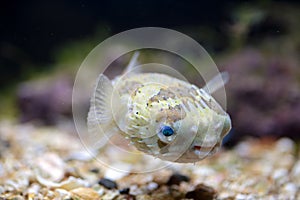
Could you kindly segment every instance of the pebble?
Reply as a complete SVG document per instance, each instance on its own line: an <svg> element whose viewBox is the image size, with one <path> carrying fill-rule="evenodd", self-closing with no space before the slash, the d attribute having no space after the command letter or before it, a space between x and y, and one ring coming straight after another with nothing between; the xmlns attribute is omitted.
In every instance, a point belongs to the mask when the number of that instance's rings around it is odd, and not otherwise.
<svg viewBox="0 0 300 200"><path fill-rule="evenodd" d="M45 179L39 176L37 176L37 180L40 184L45 186L48 187L57 188L61 188L66 190L70 190L81 187L86 187L90 184L87 181L79 178L71 177L73 176L67 177L69 178L65 180L60 183L53 182Z"/></svg>
<svg viewBox="0 0 300 200"><path fill-rule="evenodd" d="M243 141L245 142L241 142L235 147L235 151L242 157L245 157L249 156L251 148L251 144L248 142Z"/></svg>
<svg viewBox="0 0 300 200"><path fill-rule="evenodd" d="M293 152L295 148L295 144L291 139L287 138L281 138L283 139L278 140L276 146L277 151L284 153L293 153Z"/></svg>
<svg viewBox="0 0 300 200"><path fill-rule="evenodd" d="M226 191L222 192L218 194L218 199L219 199L234 200L235 198L235 193Z"/></svg>
<svg viewBox="0 0 300 200"><path fill-rule="evenodd" d="M194 190L187 193L186 193L185 197L191 199L204 199L206 200L215 199L216 195L217 197L216 191L212 188L203 184L198 184Z"/></svg>
<svg viewBox="0 0 300 200"><path fill-rule="evenodd" d="M69 196L71 194L69 192L63 189L55 189L55 195L56 199L63 199Z"/></svg>
<svg viewBox="0 0 300 200"><path fill-rule="evenodd" d="M119 192L117 191L110 191L103 196L102 197L101 199L106 200L114 200L119 194Z"/></svg>
<svg viewBox="0 0 300 200"><path fill-rule="evenodd" d="M151 182L147 184L147 189L150 191L152 191L158 188L159 185L158 184L154 182Z"/></svg>
<svg viewBox="0 0 300 200"><path fill-rule="evenodd" d="M35 183L33 184L28 188L27 193L30 194L38 195L40 188L41 188L40 185L39 185Z"/></svg>
<svg viewBox="0 0 300 200"><path fill-rule="evenodd" d="M298 187L294 184L292 183L288 183L283 186L283 191L284 193L289 195L291 196L295 196L299 188L296 188Z"/></svg>
<svg viewBox="0 0 300 200"><path fill-rule="evenodd" d="M0 194L4 193L5 191L4 187L2 186L0 186Z"/></svg>
<svg viewBox="0 0 300 200"><path fill-rule="evenodd" d="M237 194L236 197L237 200L246 200L248 197L248 195L246 194Z"/></svg>
<svg viewBox="0 0 300 200"><path fill-rule="evenodd" d="M291 175L295 177L300 177L300 160L298 160L295 164L291 172Z"/></svg>
<svg viewBox="0 0 300 200"><path fill-rule="evenodd" d="M54 199L55 197L55 192L54 192L50 190L48 191L47 192L45 196L49 199ZM41 192L40 195L42 195Z"/></svg>
<svg viewBox="0 0 300 200"><path fill-rule="evenodd" d="M136 198L136 200L153 200L153 198L151 196L147 195L137 195Z"/></svg>
<svg viewBox="0 0 300 200"><path fill-rule="evenodd" d="M125 195L123 195L118 197L116 200L136 200L136 197L129 194Z"/></svg>
<svg viewBox="0 0 300 200"><path fill-rule="evenodd" d="M205 177L214 175L216 172L215 170L207 166L197 166L197 168L193 169L193 173L198 176L201 177Z"/></svg>
<svg viewBox="0 0 300 200"><path fill-rule="evenodd" d="M169 179L167 183L167 185L178 185L182 182L189 182L190 180L190 178L189 177L178 173L174 173Z"/></svg>
<svg viewBox="0 0 300 200"><path fill-rule="evenodd" d="M64 161L56 154L54 153L47 153L42 156L38 157L34 162L34 166L44 175L47 175L47 179L53 181L59 181L63 178L65 173L64 169L66 168L65 165Z"/></svg>
<svg viewBox="0 0 300 200"><path fill-rule="evenodd" d="M101 178L98 182L98 184L102 185L103 186L108 189L117 189L118 185L117 187L117 183L109 179L105 178Z"/></svg>
<svg viewBox="0 0 300 200"><path fill-rule="evenodd" d="M11 195L13 196L10 196L6 199L13 200L25 200L25 198L20 195ZM2 200L2 199L1 198L1 200Z"/></svg>
<svg viewBox="0 0 300 200"><path fill-rule="evenodd" d="M89 170L91 171L90 172L97 174L101 171L100 170L99 168L93 168Z"/></svg>
<svg viewBox="0 0 300 200"><path fill-rule="evenodd" d="M94 190L90 188L77 188L70 191L70 193L72 198L75 199L92 200L100 200L100 195Z"/></svg>
<svg viewBox="0 0 300 200"><path fill-rule="evenodd" d="M129 194L130 190L131 189L127 187L127 188L120 189L119 192L121 194Z"/></svg>
<svg viewBox="0 0 300 200"><path fill-rule="evenodd" d="M127 176L130 170L124 171L117 171L113 169L107 169L105 172L104 176L109 179L112 180L117 180L122 178L126 176L126 174Z"/></svg>
<svg viewBox="0 0 300 200"><path fill-rule="evenodd" d="M137 195L135 196L139 195L142 195L144 193L143 190L136 185L131 185L130 188L130 194L133 195Z"/></svg>
<svg viewBox="0 0 300 200"><path fill-rule="evenodd" d="M273 174L272 178L275 180L278 180L282 178L287 177L288 173L288 170L286 169L276 169Z"/></svg>

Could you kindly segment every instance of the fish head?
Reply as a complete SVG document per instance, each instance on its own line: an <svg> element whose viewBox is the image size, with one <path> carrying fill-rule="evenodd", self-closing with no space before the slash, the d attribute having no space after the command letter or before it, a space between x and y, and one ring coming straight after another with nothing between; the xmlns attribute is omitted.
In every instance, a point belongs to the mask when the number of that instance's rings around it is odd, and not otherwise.
<svg viewBox="0 0 300 200"><path fill-rule="evenodd" d="M156 133L159 139L160 146L159 157L164 160L168 160L174 162L186 162L190 163L199 161L217 152L221 145L223 137L228 133L231 128L231 121L229 115L221 115L210 109L199 111L197 108L190 105L190 109L186 109L185 106L180 106L184 117L176 121L170 122L166 122L166 120L160 120L156 125ZM174 117L174 115L168 116L169 117Z"/></svg>

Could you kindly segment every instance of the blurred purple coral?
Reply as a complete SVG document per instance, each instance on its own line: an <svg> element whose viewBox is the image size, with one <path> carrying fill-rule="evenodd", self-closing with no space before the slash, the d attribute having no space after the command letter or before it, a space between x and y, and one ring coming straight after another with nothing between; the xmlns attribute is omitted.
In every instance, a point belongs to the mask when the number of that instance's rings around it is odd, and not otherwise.
<svg viewBox="0 0 300 200"><path fill-rule="evenodd" d="M18 104L20 111L20 122L37 121L40 123L50 125L55 124L64 117L70 117L72 113L71 109L73 80L66 76L63 76L48 80L33 81L20 84L17 94L17 98Z"/></svg>
<svg viewBox="0 0 300 200"><path fill-rule="evenodd" d="M260 50L248 49L237 53L226 60L222 66L230 73L231 77L229 84L227 86L227 92L229 100L228 110L232 117L235 133L232 135L239 137L247 135L276 137L281 136L288 136L294 138L300 138L300 89L299 84L300 70L298 60L288 57L272 55L265 56Z"/></svg>

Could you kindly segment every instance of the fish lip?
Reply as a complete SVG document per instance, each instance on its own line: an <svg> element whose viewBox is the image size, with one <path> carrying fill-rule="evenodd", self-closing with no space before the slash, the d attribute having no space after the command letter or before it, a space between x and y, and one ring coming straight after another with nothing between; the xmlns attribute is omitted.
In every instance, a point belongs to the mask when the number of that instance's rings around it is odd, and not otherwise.
<svg viewBox="0 0 300 200"><path fill-rule="evenodd" d="M215 145L208 147L204 147L196 144L196 145L191 145L191 146L186 152L179 156L178 157L177 159L173 160L173 162L184 163L194 163L198 162L215 153L215 151L219 145L218 141ZM205 150L203 149L206 148ZM196 148L194 147L196 146Z"/></svg>
<svg viewBox="0 0 300 200"><path fill-rule="evenodd" d="M193 145L192 149L193 153L199 157L204 158L207 156L211 155L211 154L215 153L215 151L220 145L219 141L218 143L217 141L214 145L210 146L202 146L197 144Z"/></svg>
<svg viewBox="0 0 300 200"><path fill-rule="evenodd" d="M193 149L191 150L208 150L213 148L220 143L219 140L213 140L209 142L207 141L200 143L193 143L191 148Z"/></svg>
<svg viewBox="0 0 300 200"><path fill-rule="evenodd" d="M210 146L205 146L197 144L193 144L187 151L182 154L178 155L177 153L173 152L175 159L171 160L174 162L183 163L195 163L204 159L209 156L213 155L216 151L218 148L220 144L220 142L216 142L214 145ZM170 155L170 152L169 153Z"/></svg>
<svg viewBox="0 0 300 200"><path fill-rule="evenodd" d="M193 148L194 151L207 151L208 149L208 151L214 147L215 146L207 146L207 147L199 145L194 145Z"/></svg>

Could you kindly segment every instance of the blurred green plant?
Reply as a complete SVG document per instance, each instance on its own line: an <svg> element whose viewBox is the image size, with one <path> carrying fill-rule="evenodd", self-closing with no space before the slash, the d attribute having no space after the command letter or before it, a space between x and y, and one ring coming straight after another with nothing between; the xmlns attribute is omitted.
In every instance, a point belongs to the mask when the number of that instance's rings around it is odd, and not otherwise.
<svg viewBox="0 0 300 200"><path fill-rule="evenodd" d="M97 45L104 40L110 36L109 30L99 27L94 34L86 38L85 39L68 42L62 46L57 48L57 50L53 52L53 56L55 61L55 63L53 67L54 72L61 73L62 71L66 71L73 74L76 73L80 65L91 50Z"/></svg>

